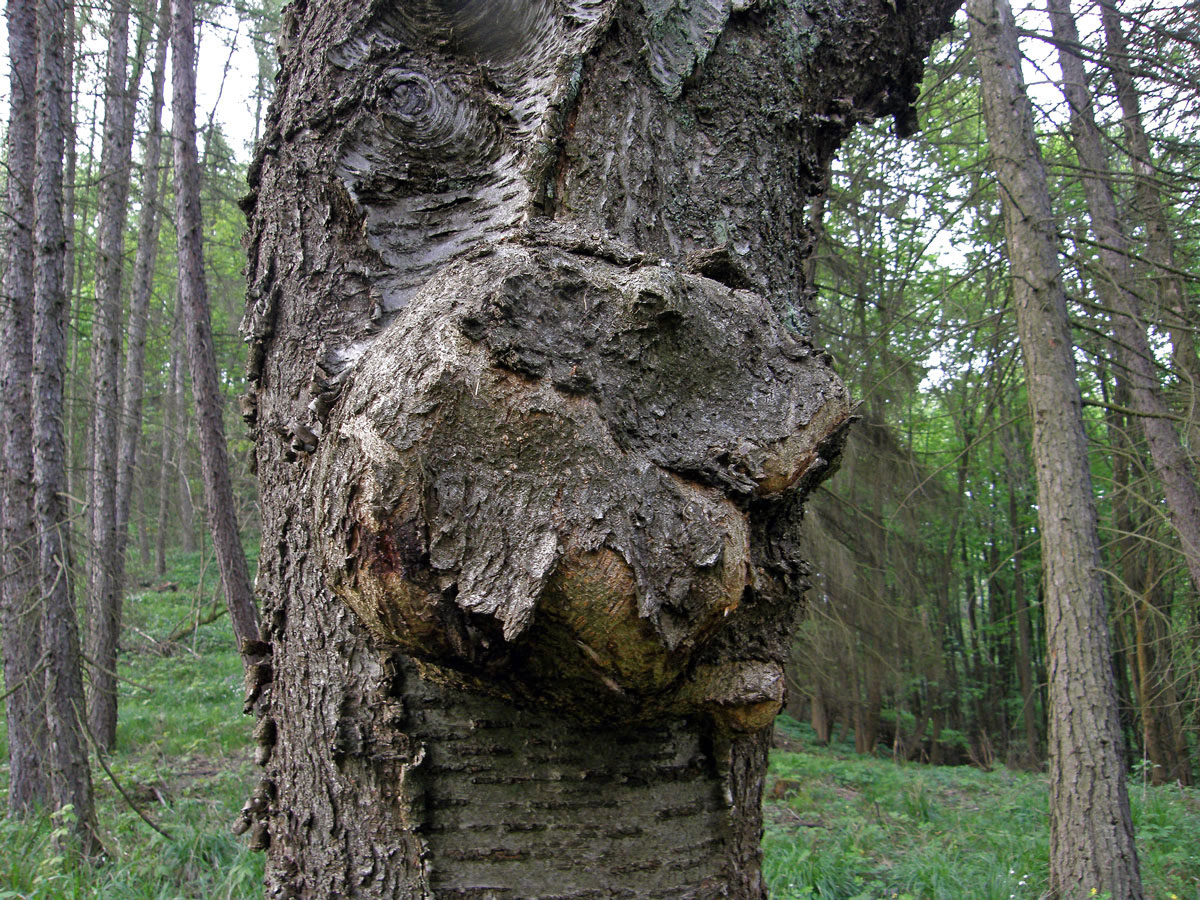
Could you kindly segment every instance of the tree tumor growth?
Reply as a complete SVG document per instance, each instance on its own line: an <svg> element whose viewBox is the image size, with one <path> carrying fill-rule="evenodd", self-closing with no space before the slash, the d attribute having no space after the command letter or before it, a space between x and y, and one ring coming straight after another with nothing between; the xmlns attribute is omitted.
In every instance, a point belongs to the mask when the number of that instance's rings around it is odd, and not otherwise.
<svg viewBox="0 0 1200 900"><path fill-rule="evenodd" d="M254 811L257 841L269 847L268 887L279 897L759 897L760 803L769 725L782 699L782 665L805 571L796 551L802 498L834 463L849 417L847 394L806 332L810 293L802 265L812 242L804 201L822 188L831 154L857 120L892 114L907 129L922 60L954 2L646 2L520 0L359 5L326 1L295 4L285 30L278 98L252 175L250 301L246 321L265 530L260 572L265 634L250 675L267 768Z"/></svg>

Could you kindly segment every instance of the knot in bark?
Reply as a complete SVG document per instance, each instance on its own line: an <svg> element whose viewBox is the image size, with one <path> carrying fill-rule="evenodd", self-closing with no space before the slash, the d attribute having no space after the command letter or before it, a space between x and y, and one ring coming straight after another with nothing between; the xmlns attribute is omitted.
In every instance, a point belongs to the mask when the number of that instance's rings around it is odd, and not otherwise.
<svg viewBox="0 0 1200 900"><path fill-rule="evenodd" d="M773 660L753 635L760 616L738 612L789 583L770 570L774 555L754 518L773 515L788 492L811 485L826 469L848 415L846 392L820 356L788 334L759 295L631 256L592 255L547 233L497 245L445 268L418 292L400 320L363 352L317 453L315 522L329 584L380 640L413 656L431 677L569 709L586 717L624 719L710 707L748 711L729 720L758 726L783 698ZM747 629L742 669L719 672L702 664L704 649L720 632Z"/></svg>

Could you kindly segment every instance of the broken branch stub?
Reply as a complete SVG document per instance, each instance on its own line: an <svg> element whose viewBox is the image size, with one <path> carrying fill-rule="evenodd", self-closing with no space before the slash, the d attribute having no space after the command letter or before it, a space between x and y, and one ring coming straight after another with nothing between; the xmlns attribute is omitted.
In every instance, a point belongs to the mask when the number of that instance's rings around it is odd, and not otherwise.
<svg viewBox="0 0 1200 900"><path fill-rule="evenodd" d="M847 394L820 354L785 330L762 296L550 226L487 247L443 268L414 294L405 315L361 354L316 455L316 532L329 584L381 641L414 656L429 678L568 709L585 718L624 720L709 709L737 731L768 725L783 698L779 662L739 637L733 655L708 652L719 634L753 613L755 604L795 605L794 582L777 577L760 519L798 514L797 498L828 471L849 417Z"/></svg>

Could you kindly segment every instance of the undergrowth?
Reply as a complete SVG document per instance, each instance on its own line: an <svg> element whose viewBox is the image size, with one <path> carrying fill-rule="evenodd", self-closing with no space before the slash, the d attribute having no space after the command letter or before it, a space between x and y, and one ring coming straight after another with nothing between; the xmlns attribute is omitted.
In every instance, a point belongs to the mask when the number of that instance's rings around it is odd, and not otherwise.
<svg viewBox="0 0 1200 900"><path fill-rule="evenodd" d="M263 855L250 852L230 828L256 779L248 719L242 715L242 676L227 616L223 615L168 644L163 639L187 628L223 604L214 564L199 553L174 556L165 579L136 571L131 574L132 588L124 603L117 742L106 761L118 784L143 813L170 836L164 838L141 819L101 767L93 765L93 783L105 857L86 863L54 852L53 830L63 824L41 820L27 823L0 817L0 900L244 900L261 896ZM0 791L7 792L7 736L0 725Z"/></svg>
<svg viewBox="0 0 1200 900"><path fill-rule="evenodd" d="M854 755L852 744L819 748L812 730L784 716L776 728L798 752L776 750L772 756L766 809L765 874L773 900L1036 900L1046 894L1048 861L1048 784L1046 776L999 769L988 773L971 767L934 767ZM1136 783L1129 785L1147 900L1200 900L1200 791L1173 786L1153 787Z"/></svg>
<svg viewBox="0 0 1200 900"><path fill-rule="evenodd" d="M176 556L165 580L133 573L137 587L125 603L117 747L107 761L123 790L169 837L158 834L140 819L100 767L93 774L106 859L85 864L54 853L53 822L24 823L0 817L0 900L249 900L261 897L262 859L229 830L254 782L249 722L241 713L241 673L226 616L164 645L163 638L202 618L220 601L215 569L193 554ZM889 760L856 756L848 745L818 748L808 727L783 717L777 727L792 749L773 752L766 807L765 874L773 900L1037 900L1047 889L1047 786L1045 775L897 764ZM1200 792L1172 787L1153 788L1135 781L1130 787L1148 900L1200 900ZM6 736L0 724L0 760L7 760ZM7 788L7 765L0 767L0 791Z"/></svg>

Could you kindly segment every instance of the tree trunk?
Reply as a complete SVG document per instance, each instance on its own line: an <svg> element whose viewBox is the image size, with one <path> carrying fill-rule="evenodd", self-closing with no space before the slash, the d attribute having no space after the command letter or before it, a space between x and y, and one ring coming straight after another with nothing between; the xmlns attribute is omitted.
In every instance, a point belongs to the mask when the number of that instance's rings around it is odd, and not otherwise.
<svg viewBox="0 0 1200 900"><path fill-rule="evenodd" d="M34 508L31 406L34 257L35 85L37 54L34 0L12 0L7 4L10 96L7 142L7 192L4 222L7 257L3 283L3 308L0 313L0 448L4 458L0 502L2 520L0 570L0 626L2 634L9 773L9 810L24 815L49 801L42 753L46 742L42 648Z"/></svg>
<svg viewBox="0 0 1200 900"><path fill-rule="evenodd" d="M854 712L855 752L862 755L874 755L879 739L880 714L882 709L882 694L874 661L868 661L863 676L864 683L856 693ZM869 658L868 654L862 653L859 658Z"/></svg>
<svg viewBox="0 0 1200 900"><path fill-rule="evenodd" d="M1100 567L1098 529L1065 298L1060 275L1048 189L1023 80L1015 26L1007 0L968 0L972 44L980 65L984 115L992 157L1001 191L1006 237L1033 430L1033 455L1037 478L1049 652L1051 827L1051 892L1065 900L1109 892L1114 900L1139 900L1143 897L1128 802L1103 582Z"/></svg>
<svg viewBox="0 0 1200 900"><path fill-rule="evenodd" d="M826 694L819 679L814 686L811 702L811 724L816 734L817 743L822 746L828 745L830 741L831 723Z"/></svg>
<svg viewBox="0 0 1200 900"><path fill-rule="evenodd" d="M1129 461L1141 450L1128 439L1122 414L1113 408L1106 415L1113 455L1113 481L1112 504L1117 564L1132 607L1132 637L1131 660L1136 690L1130 692L1136 699L1145 755L1150 759L1152 783L1163 784L1178 780L1185 784L1191 784L1190 764L1186 752L1178 753L1183 734L1171 665L1170 607L1156 560L1163 550L1150 532L1157 523L1157 515L1142 513L1135 518ZM1113 392L1118 406L1129 406L1128 389L1118 378ZM1141 506L1154 505L1152 500L1143 498ZM1138 456L1138 469L1145 468Z"/></svg>
<svg viewBox="0 0 1200 900"><path fill-rule="evenodd" d="M49 771L51 809L71 808L70 830L85 855L98 852L88 757L82 731L84 702L77 626L70 588L69 526L66 499L66 448L63 429L67 299L63 290L66 241L62 210L63 112L62 93L65 89L63 59L65 7L63 0L39 0L37 11L38 37L37 107L37 169L34 185L35 209L35 300L33 320L33 430L35 501L45 662L47 720L50 752L44 763Z"/></svg>
<svg viewBox="0 0 1200 900"><path fill-rule="evenodd" d="M1009 517L1014 549L1013 556L1013 587L1018 637L1017 667L1022 703L1022 718L1025 749L1022 763L1027 766L1035 767L1040 759L1040 740L1037 711L1037 700L1034 684L1032 660L1032 629L1029 604L1024 578L1024 556L1023 549L1025 534L1019 520L1015 479L1009 486Z"/></svg>
<svg viewBox="0 0 1200 900"><path fill-rule="evenodd" d="M248 680L267 772L245 815L257 846L269 845L268 892L293 897L764 897L758 850L766 756L803 569L794 554L801 500L837 454L849 410L845 393L817 351L781 324L800 305L809 235L802 214L839 141L859 118L897 112L906 127L922 58L954 3L839 3L818 21L793 4L580 2L418 3L386 8L319 0L289 8L278 93L252 174L250 287L246 329L264 525L260 577L267 622Z"/></svg>
<svg viewBox="0 0 1200 900"><path fill-rule="evenodd" d="M239 648L258 638L258 616L236 521L211 328L209 308L203 268L202 227L195 126L195 71L194 11L192 0L172 0L172 38L173 130L179 282L187 334L188 359L196 411L207 514L224 595Z"/></svg>
<svg viewBox="0 0 1200 900"><path fill-rule="evenodd" d="M174 394L172 385L177 359L172 351L169 372L164 386L161 431L161 446L156 523L155 572L160 578L166 573L166 557L167 535L169 527L170 493L174 484L171 467L174 432L173 424Z"/></svg>
<svg viewBox="0 0 1200 900"><path fill-rule="evenodd" d="M188 546L187 535L191 532L193 516L186 489L186 471L182 468L183 446L186 441L186 419L182 407L184 403L182 313L178 289L175 297L172 333L170 339L169 371L164 389L162 420L161 451L156 544L156 572L160 577L165 574L167 537L170 530L171 499L173 494L179 503L178 516L181 535L187 551L195 549Z"/></svg>
<svg viewBox="0 0 1200 900"><path fill-rule="evenodd" d="M169 0L160 0L156 28L157 38L155 64L151 76L151 92L142 176L142 201L130 306L127 356L122 395L121 439L118 457L116 506L118 547L117 556L123 560L128 535L134 476L142 430L145 350L149 307L159 246L161 188L165 188L166 170L161 166L163 97L170 18ZM142 527L143 549L147 546ZM142 552L142 560L146 560L148 553Z"/></svg>
<svg viewBox="0 0 1200 900"><path fill-rule="evenodd" d="M122 324L122 293L125 235L130 180L133 103L127 76L128 60L129 0L114 0L107 35L104 123L98 191L98 222L96 242L96 294L91 348L93 417L89 493L90 502L86 608L86 654L89 660L88 725L99 748L108 752L115 741L117 714L116 674L121 602L116 563L117 539L116 482L120 423L119 370Z"/></svg>
<svg viewBox="0 0 1200 900"><path fill-rule="evenodd" d="M1148 445L1154 468L1162 483L1172 526L1177 533L1194 589L1200 594L1200 493L1191 464L1170 419L1147 334L1144 317L1131 270L1129 239L1119 220L1102 135L1096 123L1082 58L1078 54L1079 38L1069 0L1047 0L1063 76L1062 87L1071 108L1072 133L1094 235L1100 248L1101 273L1094 286L1109 311L1118 354L1124 365L1132 403Z"/></svg>
<svg viewBox="0 0 1200 900"><path fill-rule="evenodd" d="M1173 233L1159 188L1161 176L1154 162L1141 114L1139 93L1136 86L1120 14L1114 0L1099 0L1106 42L1105 61L1113 79L1122 113L1122 124L1133 171L1136 201L1133 208L1145 226L1146 258L1153 266L1157 312L1167 323L1173 346L1173 359L1178 375L1187 382L1190 392L1191 446L1200 446L1200 426L1195 411L1200 402L1200 359L1197 355L1195 311L1188 308L1183 275L1176 265Z"/></svg>
<svg viewBox="0 0 1200 900"><path fill-rule="evenodd" d="M171 463L174 473L171 483L176 491L176 500L180 534L180 544L184 553L197 553L201 548L197 525L197 512L193 497L190 478L192 470L192 422L188 414L190 408L188 389L186 331L182 320L183 316L182 297L177 283L176 308L180 327L177 333L172 366L173 416L172 425L174 442Z"/></svg>

